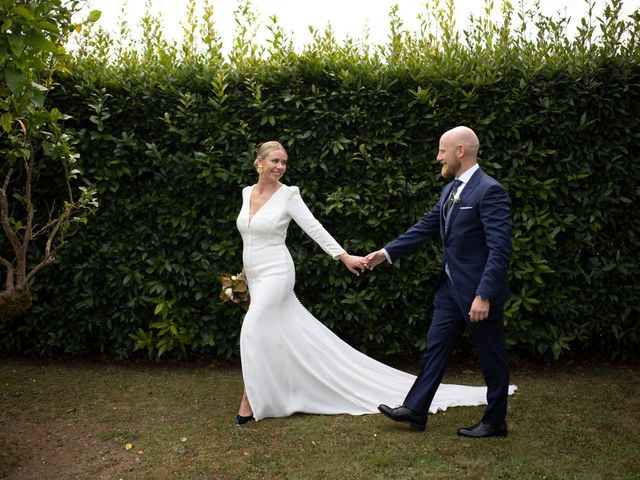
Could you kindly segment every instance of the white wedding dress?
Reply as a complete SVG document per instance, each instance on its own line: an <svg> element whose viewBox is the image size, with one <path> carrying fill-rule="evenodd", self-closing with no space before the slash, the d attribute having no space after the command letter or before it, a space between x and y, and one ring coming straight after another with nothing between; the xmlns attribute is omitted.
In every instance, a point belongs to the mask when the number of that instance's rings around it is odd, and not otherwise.
<svg viewBox="0 0 640 480"><path fill-rule="evenodd" d="M291 218L334 259L345 251L314 217L303 201L298 188L284 185L250 218L250 197L253 186L243 189L243 205L236 222L243 239L243 260L251 301L241 329L240 342L242 369L245 388L255 419L288 416L296 412L319 414L359 414L377 413L378 404L400 405L415 380L414 376L383 364L352 348L335 335L301 305L294 293L295 277L294 263L285 244L288 226ZM441 384L430 408L432 413L454 406L486 405L486 387L478 387Z"/></svg>

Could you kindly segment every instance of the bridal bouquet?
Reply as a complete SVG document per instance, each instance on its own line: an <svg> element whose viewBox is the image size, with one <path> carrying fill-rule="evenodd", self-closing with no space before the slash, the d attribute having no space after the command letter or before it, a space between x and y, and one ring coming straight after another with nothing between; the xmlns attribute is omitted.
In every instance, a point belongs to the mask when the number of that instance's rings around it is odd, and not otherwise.
<svg viewBox="0 0 640 480"><path fill-rule="evenodd" d="M240 305L244 310L248 310L250 301L250 299L244 271L236 275L228 274L224 274L220 277L221 287L220 299L224 302L232 301L233 302Z"/></svg>

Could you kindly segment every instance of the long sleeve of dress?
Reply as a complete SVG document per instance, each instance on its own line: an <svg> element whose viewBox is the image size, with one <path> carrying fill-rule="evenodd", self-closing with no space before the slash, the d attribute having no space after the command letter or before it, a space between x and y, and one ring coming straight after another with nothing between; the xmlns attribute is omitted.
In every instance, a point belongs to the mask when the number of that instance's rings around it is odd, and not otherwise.
<svg viewBox="0 0 640 480"><path fill-rule="evenodd" d="M303 230L311 238L328 254L335 259L346 252L313 215L302 199L300 194L299 187L290 187L291 193L287 203L287 213Z"/></svg>

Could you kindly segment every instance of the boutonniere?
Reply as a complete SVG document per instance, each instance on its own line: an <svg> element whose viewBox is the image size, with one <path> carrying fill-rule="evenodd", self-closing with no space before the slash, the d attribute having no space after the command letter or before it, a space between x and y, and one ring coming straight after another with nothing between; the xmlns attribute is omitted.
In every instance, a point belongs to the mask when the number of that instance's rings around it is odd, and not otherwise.
<svg viewBox="0 0 640 480"><path fill-rule="evenodd" d="M457 191L453 198L453 203L456 204L460 203L460 193L458 192Z"/></svg>

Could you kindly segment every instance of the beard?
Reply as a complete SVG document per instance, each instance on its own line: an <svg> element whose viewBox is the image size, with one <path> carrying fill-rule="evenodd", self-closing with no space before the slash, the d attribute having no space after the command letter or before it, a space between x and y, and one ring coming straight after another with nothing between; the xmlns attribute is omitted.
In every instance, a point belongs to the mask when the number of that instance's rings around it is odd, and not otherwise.
<svg viewBox="0 0 640 480"><path fill-rule="evenodd" d="M455 175L452 173L448 166L449 165L442 165L441 170L441 176L446 179L450 179L454 178Z"/></svg>
<svg viewBox="0 0 640 480"><path fill-rule="evenodd" d="M446 179L452 179L456 177L460 171L462 166L460 160L454 157L453 158L447 159L446 163L443 164L441 168L441 176Z"/></svg>

